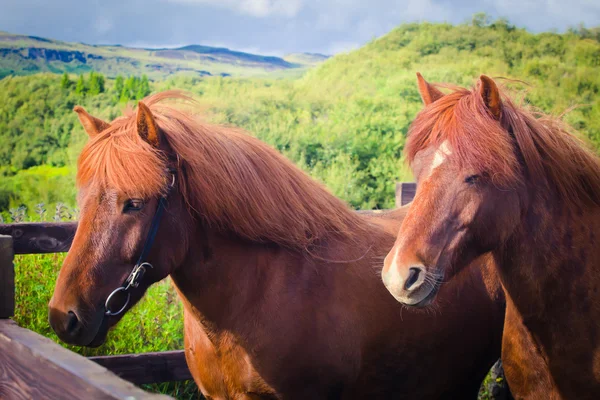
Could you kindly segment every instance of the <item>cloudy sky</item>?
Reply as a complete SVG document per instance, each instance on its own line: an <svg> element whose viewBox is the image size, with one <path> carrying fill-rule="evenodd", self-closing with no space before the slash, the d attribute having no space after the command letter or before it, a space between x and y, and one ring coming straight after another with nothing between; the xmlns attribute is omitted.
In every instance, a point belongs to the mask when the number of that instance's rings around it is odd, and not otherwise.
<svg viewBox="0 0 600 400"><path fill-rule="evenodd" d="M485 11L493 17L507 17L513 24L536 32L550 30L564 31L568 27L583 23L588 27L600 25L600 0L0 0L0 30L17 33L95 44L119 44L144 47L167 47L195 44L211 45L264 54L282 55L292 52L319 52L329 54L350 50L384 34L402 22L427 21L465 22L476 12Z"/></svg>

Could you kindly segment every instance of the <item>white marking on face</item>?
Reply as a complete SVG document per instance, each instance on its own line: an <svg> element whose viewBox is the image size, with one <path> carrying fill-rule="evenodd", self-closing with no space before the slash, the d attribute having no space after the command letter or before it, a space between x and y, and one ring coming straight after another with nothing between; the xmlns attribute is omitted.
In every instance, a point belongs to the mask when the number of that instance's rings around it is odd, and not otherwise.
<svg viewBox="0 0 600 400"><path fill-rule="evenodd" d="M399 255L401 246L396 246L392 249L393 253L388 254L386 258L392 255L392 259L391 261L389 270L387 274L385 283L391 287L395 287L400 289L404 287L405 279L399 272L399 268L400 264ZM415 289L421 286L425 279L425 273L421 273L414 285L413 283L413 288ZM411 266L421 266L424 270L424 266L420 263L416 262Z"/></svg>
<svg viewBox="0 0 600 400"><path fill-rule="evenodd" d="M391 282L388 282L393 286L401 287L404 285L404 281L400 275L397 271L398 271L397 267L399 262L398 257L400 245L393 248L394 254L390 265L390 269L393 273L392 275L388 274L388 277L392 276L391 277Z"/></svg>
<svg viewBox="0 0 600 400"><path fill-rule="evenodd" d="M438 167L443 164L447 157L452 154L452 151L449 142L446 140L439 146L434 155L434 158L431 167L431 172Z"/></svg>

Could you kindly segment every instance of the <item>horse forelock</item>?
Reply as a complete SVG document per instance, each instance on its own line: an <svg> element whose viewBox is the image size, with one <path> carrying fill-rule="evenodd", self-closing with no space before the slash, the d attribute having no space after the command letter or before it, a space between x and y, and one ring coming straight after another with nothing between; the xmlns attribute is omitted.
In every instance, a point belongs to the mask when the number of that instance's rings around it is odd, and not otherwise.
<svg viewBox="0 0 600 400"><path fill-rule="evenodd" d="M490 114L478 90L452 87L452 92L442 97L421 111L410 126L406 147L407 159L412 164L418 152L430 147L439 147L446 141L452 150L452 155L447 158L472 171L488 173L496 185L508 189L514 189L528 182L545 188L550 196L559 196L563 202L569 206L593 205L600 206L600 162L597 156L587 148L586 144L574 135L569 127L557 118L537 112L526 106L516 106L504 90L502 94L502 113L499 122Z"/></svg>

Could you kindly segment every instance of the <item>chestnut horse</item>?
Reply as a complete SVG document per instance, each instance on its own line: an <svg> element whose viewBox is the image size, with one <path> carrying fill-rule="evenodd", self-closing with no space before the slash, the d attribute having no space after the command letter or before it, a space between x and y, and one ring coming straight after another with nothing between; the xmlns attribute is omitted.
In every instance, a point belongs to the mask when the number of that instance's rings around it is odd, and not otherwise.
<svg viewBox="0 0 600 400"><path fill-rule="evenodd" d="M205 397L216 399L332 399L395 398L402 399L475 398L481 381L499 355L505 304L499 282L484 281L483 264L441 290L440 312L431 313L409 310L394 300L381 281L379 264L392 246L406 209L379 215L355 213L273 149L238 130L201 123L185 113L160 102L168 97L186 98L173 91L149 97L110 124L91 116L79 107L75 110L90 138L78 160L77 178L81 216L73 243L59 275L48 313L51 325L61 339L74 345L97 346L104 342L108 331L142 296L150 285L170 275L184 306L185 352L190 371Z"/></svg>
<svg viewBox="0 0 600 400"><path fill-rule="evenodd" d="M419 77L419 88L426 105L411 126L406 147L408 158L413 163L423 157L433 157L430 168L415 171L420 183L414 201L403 222L395 245L386 258L382 274L391 293L404 304L417 307L429 304L440 290L462 274L473 259L485 253L491 253L505 292L507 304L502 356L506 376L513 395L519 398L564 398L575 399L598 398L600 393L600 245L597 238L600 228L600 160L560 122L548 116L536 116L526 108L517 106L500 90L492 79L482 75L473 91L457 87L446 95Z"/></svg>

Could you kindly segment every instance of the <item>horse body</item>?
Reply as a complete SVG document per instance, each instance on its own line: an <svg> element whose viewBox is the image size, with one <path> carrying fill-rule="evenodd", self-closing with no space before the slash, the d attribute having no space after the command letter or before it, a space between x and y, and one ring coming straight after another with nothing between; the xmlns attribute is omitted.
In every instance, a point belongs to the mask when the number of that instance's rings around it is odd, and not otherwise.
<svg viewBox="0 0 600 400"><path fill-rule="evenodd" d="M507 303L502 352L503 365L511 391L517 399L574 399L597 398L600 393L600 292L600 248L597 244L596 233L600 224L600 160L558 121L547 117L538 118L526 110L518 108L500 92L493 80L482 75L475 90L456 88L446 96L419 76L419 87L426 106L411 126L406 149L412 162L426 156L434 159L429 169L414 171L420 181L417 193L382 272L387 288L400 302L417 307L427 306L434 300L441 281L449 282L483 254L491 254L505 293Z"/></svg>
<svg viewBox="0 0 600 400"><path fill-rule="evenodd" d="M500 337L503 309L501 292L497 283L495 293L486 288L480 271L474 269L441 293L443 306L433 314L403 309L384 289L375 269L373 257L385 253L394 240L394 234L372 228L379 235L377 248L371 249L373 255L352 263L340 264L314 259L278 248L270 248L212 234L202 234L202 248L190 252L188 259L203 261L191 262L171 275L185 306L186 356L195 379L209 398L245 398L251 394L258 396L295 399L312 398L474 398L487 369L493 363ZM399 213L373 218L397 229L404 210ZM330 247L326 257L356 252L340 244ZM205 252L210 252L210 260L206 260ZM466 345L452 346L459 341Z"/></svg>
<svg viewBox="0 0 600 400"><path fill-rule="evenodd" d="M77 110L91 138L79 159L78 172L80 223L70 251L61 270L49 309L50 323L61 339L76 345L100 345L111 327L124 315L104 303L128 275L142 252L143 238L152 236L153 212L164 202L167 208L146 261L152 264L138 285L127 293L126 311L141 298L149 285L170 275L184 305L185 351L188 365L203 394L214 399L319 399L346 398L450 399L475 397L482 379L498 357L504 314L504 300L498 280L490 279L490 260L484 257L471 269L440 290L439 309L432 313L406 309L386 291L379 274L381 260L393 243L406 209L380 215L355 213L268 146L236 130L197 123L186 114L156 103L173 93L150 97L133 112L108 124Z"/></svg>

